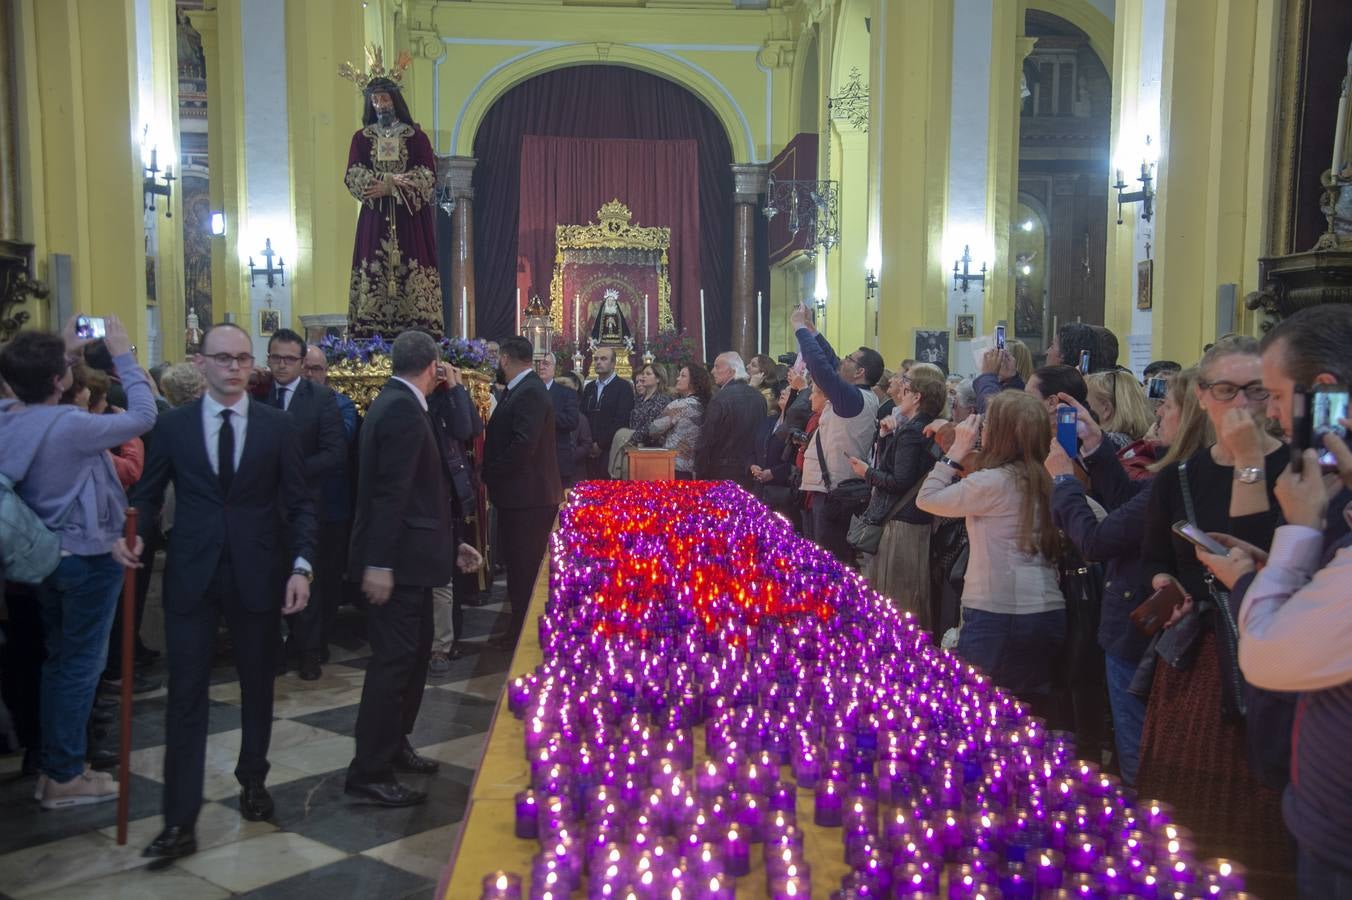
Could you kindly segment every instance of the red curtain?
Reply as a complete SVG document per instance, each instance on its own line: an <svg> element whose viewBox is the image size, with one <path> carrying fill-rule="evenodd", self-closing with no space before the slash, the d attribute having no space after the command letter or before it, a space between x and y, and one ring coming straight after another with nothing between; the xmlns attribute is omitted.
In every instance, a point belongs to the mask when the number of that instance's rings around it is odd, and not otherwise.
<svg viewBox="0 0 1352 900"><path fill-rule="evenodd" d="M678 328L684 327L699 340L699 218L697 145L695 141L603 140L534 136L522 139L518 236L519 271L531 272L534 280L529 292L549 299L549 284L555 257L556 225L591 223L603 204L617 198L630 209L634 225L669 227L673 233L669 259L673 314ZM642 321L630 322L638 340ZM528 302L527 290L522 289L522 305ZM650 301L655 310L657 298L654 294Z"/></svg>
<svg viewBox="0 0 1352 900"><path fill-rule="evenodd" d="M698 174L698 278L706 292L710 350L728 345L731 278L732 153L727 134L715 114L687 89L660 77L620 66L596 65L562 69L536 76L508 91L491 108L475 135L474 209L477 334L490 339L510 335L514 326L513 304L517 275L521 148L524 135L654 141L693 140L696 145ZM535 284L547 284L553 259L542 273L531 272ZM607 196L594 203L577 221L590 221ZM651 221L630 203L640 224L667 224ZM690 334L698 333L698 307ZM694 286L696 304L700 284Z"/></svg>

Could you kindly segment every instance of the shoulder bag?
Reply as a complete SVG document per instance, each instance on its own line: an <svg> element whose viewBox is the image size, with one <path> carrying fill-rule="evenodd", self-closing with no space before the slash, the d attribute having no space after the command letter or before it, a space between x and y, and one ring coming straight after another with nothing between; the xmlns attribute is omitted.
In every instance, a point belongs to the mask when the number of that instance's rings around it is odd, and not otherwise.
<svg viewBox="0 0 1352 900"><path fill-rule="evenodd" d="M827 514L837 522L848 523L853 516L862 514L867 508L873 490L863 478L849 478L833 486L821 442L820 425L813 433L815 449L820 466L823 482L826 489L825 501Z"/></svg>

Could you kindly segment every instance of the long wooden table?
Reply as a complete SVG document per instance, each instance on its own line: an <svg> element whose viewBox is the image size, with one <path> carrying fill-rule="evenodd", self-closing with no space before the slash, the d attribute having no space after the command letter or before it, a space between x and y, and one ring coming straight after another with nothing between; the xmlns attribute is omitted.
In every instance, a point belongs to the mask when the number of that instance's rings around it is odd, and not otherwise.
<svg viewBox="0 0 1352 900"><path fill-rule="evenodd" d="M485 746L483 759L472 785L468 807L438 893L446 900L479 900L483 876L500 869L518 874L523 878L523 899L528 888L532 856L539 851L539 842L515 838L515 794L531 786L524 748L524 725L507 710L504 684ZM805 857L811 869L813 897L825 897L839 887L841 880L850 870L845 861L840 829L821 828L813 824L814 791L798 789L797 822L805 837ZM536 623L543 611L548 592L548 554L536 581L524 629L508 674L508 681L531 670L543 660ZM738 897L767 897L762 845L752 846L752 871L737 882ZM705 758L703 727L697 727L694 734L696 764ZM786 766L781 777L790 781L793 775Z"/></svg>

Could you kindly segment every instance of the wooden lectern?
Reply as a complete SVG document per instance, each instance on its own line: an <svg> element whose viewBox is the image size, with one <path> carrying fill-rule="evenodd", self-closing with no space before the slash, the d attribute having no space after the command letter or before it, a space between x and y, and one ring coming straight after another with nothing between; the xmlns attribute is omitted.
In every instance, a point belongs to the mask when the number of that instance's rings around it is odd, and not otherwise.
<svg viewBox="0 0 1352 900"><path fill-rule="evenodd" d="M637 448L631 447L627 449L628 467L628 480L637 481L666 481L675 479L675 465L676 451L658 448Z"/></svg>

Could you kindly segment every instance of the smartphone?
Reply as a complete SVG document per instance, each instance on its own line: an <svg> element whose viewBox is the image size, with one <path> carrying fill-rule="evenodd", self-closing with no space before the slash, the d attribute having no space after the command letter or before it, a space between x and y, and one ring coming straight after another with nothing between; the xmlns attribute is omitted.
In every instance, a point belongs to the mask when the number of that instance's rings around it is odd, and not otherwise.
<svg viewBox="0 0 1352 900"><path fill-rule="evenodd" d="M106 326L104 317L77 316L75 328L76 337L85 340L96 340L104 338L106 334Z"/></svg>
<svg viewBox="0 0 1352 900"><path fill-rule="evenodd" d="M1006 326L998 324L995 328L995 348L1002 351L1006 349Z"/></svg>
<svg viewBox="0 0 1352 900"><path fill-rule="evenodd" d="M1309 409L1310 396L1308 388L1298 387L1292 393L1292 421L1290 455L1290 464L1292 472L1298 475L1303 473L1303 453L1311 444Z"/></svg>
<svg viewBox="0 0 1352 900"><path fill-rule="evenodd" d="M1156 401L1163 401L1167 397L1169 385L1169 379L1157 376L1148 379L1147 386L1147 396L1149 400Z"/></svg>
<svg viewBox="0 0 1352 900"><path fill-rule="evenodd" d="M1089 350L1082 350L1079 357L1078 368L1082 375L1086 375L1090 373L1090 367L1091 355Z"/></svg>
<svg viewBox="0 0 1352 900"><path fill-rule="evenodd" d="M1198 526L1185 520L1179 520L1173 524L1172 529L1175 534L1209 553L1220 556L1227 556L1229 549L1212 538Z"/></svg>
<svg viewBox="0 0 1352 900"><path fill-rule="evenodd" d="M1337 460L1333 453L1324 447L1324 435L1331 433L1347 440L1347 429L1342 426L1341 420L1349 416L1349 390L1347 385L1315 385L1306 396L1306 441L1304 446L1318 450L1320 454L1319 461L1322 468L1333 469L1337 468Z"/></svg>
<svg viewBox="0 0 1352 900"><path fill-rule="evenodd" d="M1071 459L1076 459L1078 452L1078 440L1077 427L1078 417L1076 409L1072 406L1063 404L1057 407L1056 416L1056 439Z"/></svg>
<svg viewBox="0 0 1352 900"><path fill-rule="evenodd" d="M1129 617L1135 627L1147 636L1152 636L1161 630L1173 615L1174 610L1186 602L1186 597L1176 583L1171 582L1168 586L1157 591L1131 612Z"/></svg>

